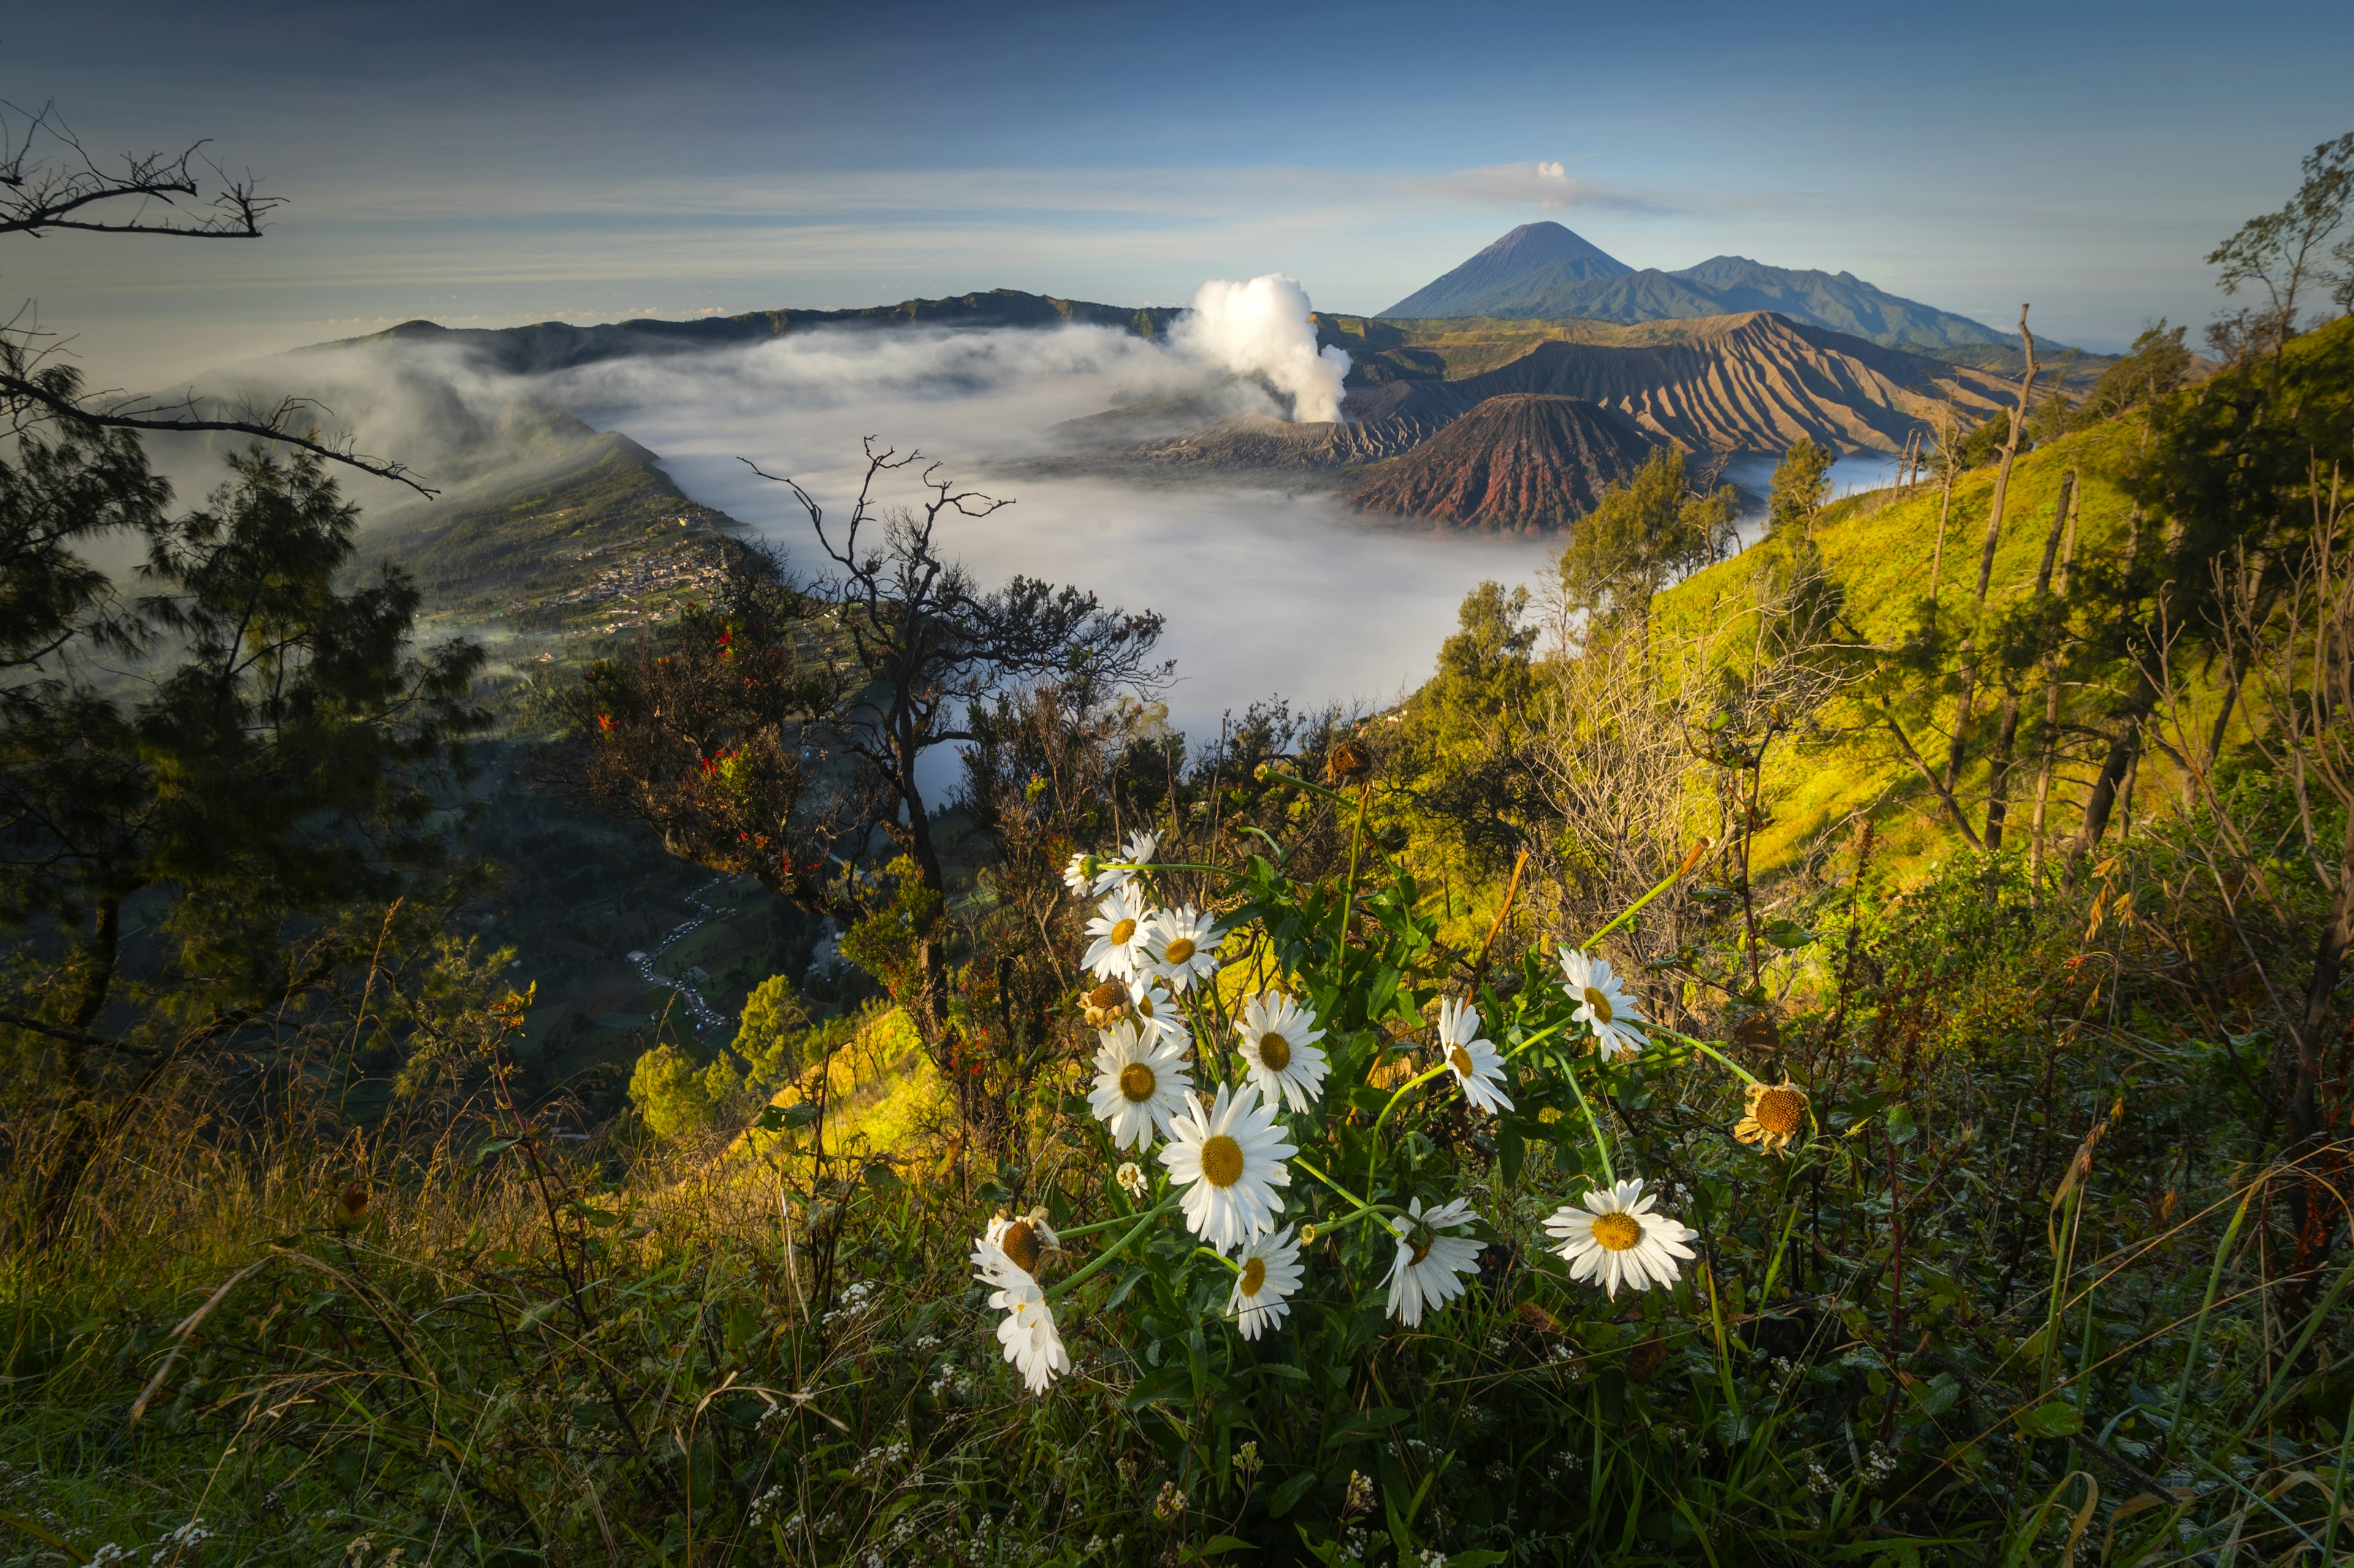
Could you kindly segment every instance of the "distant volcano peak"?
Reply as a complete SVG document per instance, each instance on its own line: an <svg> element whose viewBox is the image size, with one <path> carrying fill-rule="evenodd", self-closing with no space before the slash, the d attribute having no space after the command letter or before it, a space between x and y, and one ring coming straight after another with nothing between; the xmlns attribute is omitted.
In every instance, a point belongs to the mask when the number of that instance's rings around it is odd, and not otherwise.
<svg viewBox="0 0 2354 1568"><path fill-rule="evenodd" d="M1532 279L1552 287L1600 282L1629 275L1635 270L1561 224L1547 220L1516 227L1458 267L1382 313L1389 317L1439 317L1474 313L1459 308L1461 302L1528 287Z"/></svg>
<svg viewBox="0 0 2354 1568"><path fill-rule="evenodd" d="M1478 252L1479 257L1509 258L1517 265L1527 266L1553 261L1580 261L1589 264L1591 276L1621 276L1635 270L1562 224L1548 219L1517 227Z"/></svg>

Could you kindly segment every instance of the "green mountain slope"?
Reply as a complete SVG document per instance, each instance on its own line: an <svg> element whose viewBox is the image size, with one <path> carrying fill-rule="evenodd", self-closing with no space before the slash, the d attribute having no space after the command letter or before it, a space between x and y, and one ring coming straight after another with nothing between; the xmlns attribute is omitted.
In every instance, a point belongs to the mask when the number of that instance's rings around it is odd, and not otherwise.
<svg viewBox="0 0 2354 1568"><path fill-rule="evenodd" d="M1941 554L1938 544L1941 492L1935 482L1849 497L1826 508L1810 536L1846 635L1859 647L1893 649L1917 627L1933 584L1949 620L1970 604L1996 473L1989 466L1963 473L1956 482ZM1813 743L1787 742L1769 759L1766 776L1773 821L1756 840L1765 864L1793 863L1852 812L1871 812L1889 850L1900 857L1945 853L1958 844L1928 785L1903 758L1892 737L1855 704L1834 701ZM2129 529L2132 505L2109 477L2132 455L2140 438L2137 415L2064 437L2020 458L2012 472L1989 588L1988 610L1996 616L2031 595L2062 495L2063 475L2075 474L2079 559L2115 546ZM1654 622L1668 647L1682 645L1743 615L1755 604L1761 574L1788 569L1792 546L1771 538L1670 588L1654 601ZM2064 777L2053 801L2058 821L2072 832L2081 810L2081 788ZM1988 765L1979 758L1964 769L1959 794L1983 801ZM1925 724L1914 736L1916 746L1942 759L1946 736ZM1935 705L1925 704L1907 720L1917 721Z"/></svg>

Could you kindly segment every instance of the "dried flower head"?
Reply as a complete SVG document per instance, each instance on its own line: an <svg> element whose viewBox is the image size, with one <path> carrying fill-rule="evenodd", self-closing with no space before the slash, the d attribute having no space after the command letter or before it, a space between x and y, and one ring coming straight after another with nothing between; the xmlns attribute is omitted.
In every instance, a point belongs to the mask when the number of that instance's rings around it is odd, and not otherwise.
<svg viewBox="0 0 2354 1568"><path fill-rule="evenodd" d="M1326 782L1335 785L1354 785L1369 779L1373 770L1373 758L1369 747L1354 737L1341 741L1330 750L1325 758L1324 771Z"/></svg>
<svg viewBox="0 0 2354 1568"><path fill-rule="evenodd" d="M1786 1080L1778 1085L1749 1084L1743 1115L1733 1130L1737 1140L1758 1147L1763 1153L1780 1153L1806 1129L1809 1102L1806 1092Z"/></svg>

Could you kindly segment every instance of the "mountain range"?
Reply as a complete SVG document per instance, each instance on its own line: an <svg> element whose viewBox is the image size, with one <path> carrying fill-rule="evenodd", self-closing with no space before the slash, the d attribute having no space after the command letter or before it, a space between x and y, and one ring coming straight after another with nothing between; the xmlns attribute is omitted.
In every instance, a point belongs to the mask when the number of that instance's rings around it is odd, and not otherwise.
<svg viewBox="0 0 2354 1568"><path fill-rule="evenodd" d="M1973 319L1887 292L1848 273L1779 268L1736 256L1718 256L1681 270L1638 270L1618 261L1559 223L1547 221L1518 227L1456 268L1379 313L1389 319L1490 317L1512 319L1585 318L1626 323L1771 311L1804 324L1841 333L1886 346L1926 351L2019 348L2020 340Z"/></svg>

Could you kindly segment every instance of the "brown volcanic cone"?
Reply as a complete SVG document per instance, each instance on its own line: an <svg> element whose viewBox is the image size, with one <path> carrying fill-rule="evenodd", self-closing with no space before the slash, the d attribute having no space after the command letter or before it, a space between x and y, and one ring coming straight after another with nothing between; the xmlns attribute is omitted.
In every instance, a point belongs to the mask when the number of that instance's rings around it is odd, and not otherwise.
<svg viewBox="0 0 2354 1568"><path fill-rule="evenodd" d="M1408 453L1367 467L1350 489L1350 499L1362 510L1422 517L1456 524L1531 528L1564 524L1590 511L1608 484L1633 477L1654 448L1654 440L1615 415L1581 397L1521 394L1489 397Z"/></svg>

